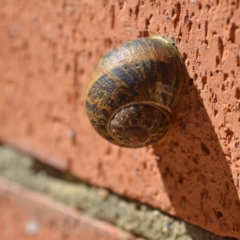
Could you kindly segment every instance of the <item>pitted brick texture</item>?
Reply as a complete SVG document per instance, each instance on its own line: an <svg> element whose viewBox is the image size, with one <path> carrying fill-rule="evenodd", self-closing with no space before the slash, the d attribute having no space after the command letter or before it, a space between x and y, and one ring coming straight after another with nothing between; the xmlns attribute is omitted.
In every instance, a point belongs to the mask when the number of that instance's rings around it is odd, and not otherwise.
<svg viewBox="0 0 240 240"><path fill-rule="evenodd" d="M223 0L209 1L106 1L50 1L38 2L27 0L1 0L0 20L0 139L31 153L52 165L70 171L78 177L96 185L108 188L117 193L150 205L221 235L240 237L240 197L240 55L240 2ZM172 123L166 136L153 146L141 149L126 149L111 145L97 135L87 119L84 108L84 90L90 72L99 59L112 48L126 41L142 36L149 36L159 34L175 41L184 58L189 75Z"/></svg>

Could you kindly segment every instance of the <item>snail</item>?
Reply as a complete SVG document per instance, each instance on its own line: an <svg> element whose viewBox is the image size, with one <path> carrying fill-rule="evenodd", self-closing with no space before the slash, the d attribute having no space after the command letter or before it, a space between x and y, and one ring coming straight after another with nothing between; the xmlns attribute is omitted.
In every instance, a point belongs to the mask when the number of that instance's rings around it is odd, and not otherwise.
<svg viewBox="0 0 240 240"><path fill-rule="evenodd" d="M143 147L153 143L160 139L168 130L171 119L172 111L178 100L181 93L182 86L185 79L185 66L182 58L177 48L174 43L160 36L140 38L126 43L114 49L103 57L90 74L90 78L85 93L85 103L86 111L90 121L97 132L104 138L110 142L119 146L132 148Z"/></svg>

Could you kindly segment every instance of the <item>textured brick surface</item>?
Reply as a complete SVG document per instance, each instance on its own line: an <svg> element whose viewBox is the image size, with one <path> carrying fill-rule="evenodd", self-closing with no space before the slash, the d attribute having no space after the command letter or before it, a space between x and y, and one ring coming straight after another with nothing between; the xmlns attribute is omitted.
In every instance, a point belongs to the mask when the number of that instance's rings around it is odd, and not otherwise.
<svg viewBox="0 0 240 240"><path fill-rule="evenodd" d="M69 175L40 162L28 156L19 153L8 147L0 146L0 176L8 180L15 182L20 185L46 195L47 196L70 207L85 213L94 218L101 219L137 236L142 236L149 240L236 240L235 238L221 237L195 226L174 218L160 211L134 201L127 200L119 196L104 189L84 183L76 179L72 179Z"/></svg>
<svg viewBox="0 0 240 240"><path fill-rule="evenodd" d="M1 228L0 235L0 239L5 240L12 240L14 239L25 240L29 239L34 240L42 239L61 240L74 240L78 239L87 240L138 240L129 234L125 233L110 225L90 218L61 204L57 203L38 193L27 190L5 180L0 177L0 209L1 213L0 222Z"/></svg>
<svg viewBox="0 0 240 240"><path fill-rule="evenodd" d="M28 0L1 0L0 17L0 139L16 146L59 168L68 170L77 176L94 184L108 188L119 194L132 198L180 217L192 223L222 235L240 237L240 205L239 201L240 189L240 85L239 80L240 56L240 28L239 1L135 1L54 1L37 2ZM174 121L165 137L151 147L140 149L125 149L109 144L95 133L87 119L83 104L83 94L88 75L101 56L114 47L121 43L139 36L145 36L157 33L175 39L177 46L184 57L191 80L186 81L182 97L176 111Z"/></svg>

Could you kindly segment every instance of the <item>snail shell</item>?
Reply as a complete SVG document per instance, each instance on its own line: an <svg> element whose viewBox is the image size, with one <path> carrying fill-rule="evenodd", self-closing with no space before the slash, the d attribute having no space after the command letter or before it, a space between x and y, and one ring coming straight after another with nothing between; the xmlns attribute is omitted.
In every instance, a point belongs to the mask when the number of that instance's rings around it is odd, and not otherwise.
<svg viewBox="0 0 240 240"><path fill-rule="evenodd" d="M141 38L128 42L106 54L95 67L90 76L85 95L85 103L87 114L93 126L100 135L112 143L120 146L133 148L146 146L158 140L167 132L171 119L172 110L179 98L185 77L185 67L182 58L175 45L163 37L155 36L147 38Z"/></svg>

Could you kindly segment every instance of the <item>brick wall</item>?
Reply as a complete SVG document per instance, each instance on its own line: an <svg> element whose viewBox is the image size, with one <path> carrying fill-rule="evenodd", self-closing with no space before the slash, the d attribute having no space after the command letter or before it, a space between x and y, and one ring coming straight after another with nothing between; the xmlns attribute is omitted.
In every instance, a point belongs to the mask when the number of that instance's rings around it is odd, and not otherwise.
<svg viewBox="0 0 240 240"><path fill-rule="evenodd" d="M106 188L125 197L136 200L171 214L223 236L231 236L240 238L239 200L240 188L239 171L240 149L240 85L239 81L240 57L240 28L239 1L123 1L92 0L84 1L50 1L38 2L27 0L20 1L12 0L1 0L0 19L0 140L33 155L49 165L68 171L83 180L95 185ZM115 146L102 139L91 127L84 110L84 91L90 71L103 55L116 46L128 40L158 34L174 40L185 61L189 76L185 83L183 93L175 113L174 120L164 138L152 146L139 149L126 149Z"/></svg>

